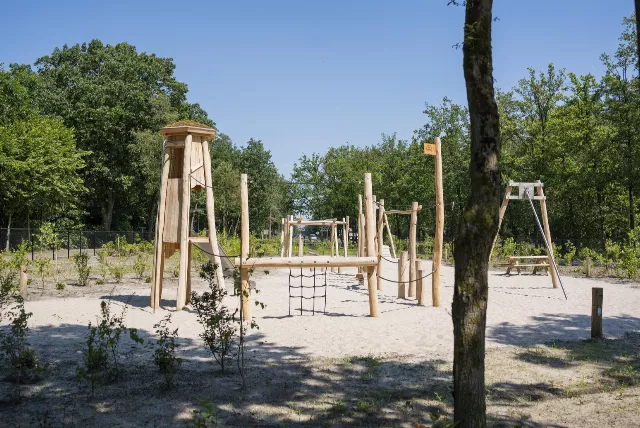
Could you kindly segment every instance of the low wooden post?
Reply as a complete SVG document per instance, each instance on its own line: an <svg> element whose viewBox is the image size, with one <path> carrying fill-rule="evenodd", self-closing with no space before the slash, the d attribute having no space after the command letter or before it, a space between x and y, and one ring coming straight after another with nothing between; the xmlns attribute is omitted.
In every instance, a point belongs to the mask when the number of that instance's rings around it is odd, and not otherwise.
<svg viewBox="0 0 640 428"><path fill-rule="evenodd" d="M426 305L426 291L424 287L425 282L423 278L425 275L426 269L424 268L424 264L423 260L417 260L415 268L416 268L416 297L419 305Z"/></svg>
<svg viewBox="0 0 640 428"><path fill-rule="evenodd" d="M586 276L589 277L591 276L591 257L589 256L587 256L585 262L586 266ZM550 262L549 264L551 264Z"/></svg>
<svg viewBox="0 0 640 428"><path fill-rule="evenodd" d="M335 241L335 223L332 223L330 231L331 235L330 242L330 255L331 257L335 257L335 245L334 247ZM331 272L334 272L334 268L332 265L331 270Z"/></svg>
<svg viewBox="0 0 640 428"><path fill-rule="evenodd" d="M26 265L21 265L19 274L20 280L19 278L20 286L20 292L23 299L27 299L28 290L28 284L27 269Z"/></svg>
<svg viewBox="0 0 640 428"><path fill-rule="evenodd" d="M344 248L344 256L348 258L348 252L350 232L350 225L349 216L346 216L344 220L345 222L345 227Z"/></svg>
<svg viewBox="0 0 640 428"><path fill-rule="evenodd" d="M383 269L383 261L382 257L383 249L384 218L384 199L380 199L379 202L378 226L377 233L377 248L378 252L377 281L377 288L379 291L382 290L382 279L381 277Z"/></svg>
<svg viewBox="0 0 640 428"><path fill-rule="evenodd" d="M358 215L357 222L358 226L357 249L358 256L360 257L364 256L363 246L364 232L364 220L362 206L362 195L358 194ZM362 267L358 267L358 273L362 273Z"/></svg>
<svg viewBox="0 0 640 428"><path fill-rule="evenodd" d="M416 272L415 270L417 254L417 224L418 202L412 202L410 223L409 244L409 255L410 259L409 264L409 284L408 297L416 297Z"/></svg>
<svg viewBox="0 0 640 428"><path fill-rule="evenodd" d="M408 257L408 251L402 251L399 258L398 263L398 298L406 298L406 282L407 276L406 265Z"/></svg>
<svg viewBox="0 0 640 428"><path fill-rule="evenodd" d="M603 288L598 287L594 287L592 290L592 298L591 331L591 338L602 338L603 334L602 327L602 317L603 295Z"/></svg>
<svg viewBox="0 0 640 428"><path fill-rule="evenodd" d="M372 257L376 257L374 240L375 234L375 208L373 203L372 184L371 173L365 173L364 182L366 229L366 238L367 256ZM370 315L372 317L378 317L378 301L376 281L376 267L366 267L369 297Z"/></svg>
<svg viewBox="0 0 640 428"><path fill-rule="evenodd" d="M249 241L250 237L249 228L248 186L248 181L247 174L241 174L241 257L243 260L247 260L249 256ZM243 321L248 322L251 320L251 308L249 302L250 287L249 278L249 273L248 268L241 268L240 270L241 278L241 304ZM289 251L291 251L291 247L289 247Z"/></svg>
<svg viewBox="0 0 640 428"><path fill-rule="evenodd" d="M416 263L416 271L417 275L416 282L416 296L418 305L425 306L426 294L424 288L424 284L423 277L425 272L422 265L422 261L418 260Z"/></svg>

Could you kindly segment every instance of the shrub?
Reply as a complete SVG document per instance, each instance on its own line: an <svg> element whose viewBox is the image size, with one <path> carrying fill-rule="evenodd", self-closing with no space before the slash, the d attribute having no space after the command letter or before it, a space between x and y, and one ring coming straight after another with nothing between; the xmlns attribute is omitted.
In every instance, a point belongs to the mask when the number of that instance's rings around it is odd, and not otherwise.
<svg viewBox="0 0 640 428"><path fill-rule="evenodd" d="M117 260L114 264L110 265L109 270L114 279L115 279L116 283L120 283L122 279L124 276L124 262L121 260Z"/></svg>
<svg viewBox="0 0 640 428"><path fill-rule="evenodd" d="M107 276L109 272L109 261L108 263L109 250L104 248L104 245L102 249L97 251L96 254L98 258L98 269L103 285L106 280Z"/></svg>
<svg viewBox="0 0 640 428"><path fill-rule="evenodd" d="M4 360L9 366L11 373L11 379L14 381L15 387L14 393L16 398L20 398L20 385L23 381L27 381L33 379L35 375L47 369L48 365L40 366L35 352L29 345L27 340L28 326L28 320L33 314L25 311L23 298L15 295L16 303L7 314L10 321L10 327L8 332L0 332L0 355L4 355Z"/></svg>
<svg viewBox="0 0 640 428"><path fill-rule="evenodd" d="M575 258L576 252L577 250L575 246L571 241L567 241L565 245L565 249L564 258L566 265L566 266L571 267L572 265L573 259Z"/></svg>
<svg viewBox="0 0 640 428"><path fill-rule="evenodd" d="M169 314L158 323L154 325L155 331L158 336L156 343L157 347L154 353L154 361L165 378L167 388L173 387L173 378L182 363L182 359L178 357L176 350L178 346L175 342L178 332L177 327L174 331L169 330L168 325L171 319L171 314Z"/></svg>
<svg viewBox="0 0 640 428"><path fill-rule="evenodd" d="M209 261L201 267L201 276L209 283L209 290L199 295L195 292L192 293L191 303L196 310L198 315L198 322L203 326L203 331L200 336L218 364L220 365L222 371L224 371L226 360L234 356L234 349L235 337L238 331L234 317L239 312L237 308L233 313L223 304L223 300L227 293L225 289L217 284L214 265Z"/></svg>
<svg viewBox="0 0 640 428"><path fill-rule="evenodd" d="M201 399L198 403L198 409L193 411L194 417L191 422L194 427L199 428L206 428L218 426L219 411L214 407L214 403L209 399Z"/></svg>
<svg viewBox="0 0 640 428"><path fill-rule="evenodd" d="M34 261L35 269L41 280L42 289L46 288L45 287L45 277L49 274L50 270L50 264L51 260L47 258L36 258Z"/></svg>
<svg viewBox="0 0 640 428"><path fill-rule="evenodd" d="M105 341L101 339L97 328L90 323L88 327L89 330L85 338L85 348L83 351L83 366L77 368L76 377L78 381L86 380L90 385L91 389L91 396L93 397L95 390L95 386L104 379L108 366L108 353Z"/></svg>
<svg viewBox="0 0 640 428"><path fill-rule="evenodd" d="M56 290L57 290L61 291L65 289L65 284L61 282L57 282L56 285Z"/></svg>
<svg viewBox="0 0 640 428"><path fill-rule="evenodd" d="M78 284L81 286L87 286L91 269L89 265L89 254L85 252L79 252L73 256L74 264L76 271L78 275Z"/></svg>
<svg viewBox="0 0 640 428"><path fill-rule="evenodd" d="M145 257L142 253L137 254L137 255L133 265L133 269L139 279L143 279L146 271L149 266L150 265L146 262Z"/></svg>

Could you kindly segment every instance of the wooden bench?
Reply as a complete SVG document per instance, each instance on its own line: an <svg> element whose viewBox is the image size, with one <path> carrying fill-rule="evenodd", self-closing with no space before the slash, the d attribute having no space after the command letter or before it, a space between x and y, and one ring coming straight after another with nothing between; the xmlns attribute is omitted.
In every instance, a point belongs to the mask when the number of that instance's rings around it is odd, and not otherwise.
<svg viewBox="0 0 640 428"><path fill-rule="evenodd" d="M548 274L548 270L550 266L549 257L544 255L542 256L513 256L509 257L509 263L507 264L507 268L506 275L510 275L511 269L515 268L519 276L521 273L521 269L528 267L533 267L533 271L532 274L535 275L540 268ZM521 259L525 261L525 263L520 263Z"/></svg>

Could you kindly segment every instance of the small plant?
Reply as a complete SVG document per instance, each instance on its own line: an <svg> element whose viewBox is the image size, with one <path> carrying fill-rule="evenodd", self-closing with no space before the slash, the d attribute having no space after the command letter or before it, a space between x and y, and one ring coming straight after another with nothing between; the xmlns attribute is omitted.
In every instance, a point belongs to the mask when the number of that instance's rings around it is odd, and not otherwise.
<svg viewBox="0 0 640 428"><path fill-rule="evenodd" d="M76 271L78 275L78 283L80 286L84 286L88 285L89 276L91 271L89 264L89 254L80 252L73 256L74 264Z"/></svg>
<svg viewBox="0 0 640 428"><path fill-rule="evenodd" d="M110 266L109 269L111 274L117 283L120 283L122 279L124 276L124 263L120 261L118 261Z"/></svg>
<svg viewBox="0 0 640 428"><path fill-rule="evenodd" d="M88 382L91 388L91 395L93 398L96 385L104 379L108 366L108 353L106 343L101 339L97 328L90 323L88 327L89 330L85 338L85 343L86 347L83 352L83 366L76 369L76 378L79 382L84 380Z"/></svg>
<svg viewBox="0 0 640 428"><path fill-rule="evenodd" d="M201 399L198 403L198 409L193 411L194 417L191 422L194 427L201 428L206 428L219 426L219 411L214 407L214 403L209 399Z"/></svg>
<svg viewBox="0 0 640 428"><path fill-rule="evenodd" d="M109 265L108 258L110 249L104 247L96 252L98 260L98 272L102 278L96 282L99 284L103 284L106 282L107 276L109 273Z"/></svg>
<svg viewBox="0 0 640 428"><path fill-rule="evenodd" d="M223 304L223 300L227 293L225 289L217 284L215 272L216 267L209 261L201 267L201 276L209 283L209 290L199 295L193 291L191 301L193 306L197 311L199 323L203 326L203 332L200 336L223 371L224 371L226 360L234 356L234 339L238 331L234 317L238 312L237 308L233 313Z"/></svg>
<svg viewBox="0 0 640 428"><path fill-rule="evenodd" d="M34 261L35 269L41 281L42 289L46 288L45 287L45 277L49 274L50 270L50 259L46 258L36 258Z"/></svg>
<svg viewBox="0 0 640 428"><path fill-rule="evenodd" d="M37 373L44 371L48 368L48 364L40 366L35 352L29 345L27 340L28 326L28 320L33 314L25 311L22 296L15 296L16 302L12 309L7 314L10 320L10 328L8 332L0 332L0 355L4 355L4 360L8 363L11 373L10 377L14 382L15 387L14 392L16 399L20 399L20 387L21 383L34 379Z"/></svg>
<svg viewBox="0 0 640 428"><path fill-rule="evenodd" d="M146 271L149 265L145 260L145 258L144 254L139 253L137 255L133 265L133 269L139 279L143 279Z"/></svg>
<svg viewBox="0 0 640 428"><path fill-rule="evenodd" d="M168 326L171 319L171 314L169 314L159 322L154 325L155 331L158 336L157 342L157 347L154 353L154 361L165 378L167 388L173 387L173 378L182 363L182 359L178 357L176 350L178 346L175 342L178 333L178 329L171 331Z"/></svg>
<svg viewBox="0 0 640 428"><path fill-rule="evenodd" d="M56 290L61 291L63 291L65 288L66 287L64 283L60 282L57 282L56 285Z"/></svg>

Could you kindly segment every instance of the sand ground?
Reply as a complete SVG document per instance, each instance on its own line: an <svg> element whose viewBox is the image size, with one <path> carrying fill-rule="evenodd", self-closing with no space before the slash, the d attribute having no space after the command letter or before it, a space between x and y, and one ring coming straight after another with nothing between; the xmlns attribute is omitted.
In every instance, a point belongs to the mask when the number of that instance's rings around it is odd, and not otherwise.
<svg viewBox="0 0 640 428"><path fill-rule="evenodd" d="M238 373L222 375L202 343L196 315L190 308L175 313L176 280L166 275L161 310L149 309L149 284L131 278L121 283L67 288L66 292L33 293L25 306L32 312L29 340L42 359L52 365L42 384L27 387L27 399L16 405L5 400L0 407L0 426L170 426L189 422L200 398L211 398L217 413L212 419L224 426L282 426L313 425L409 426L416 423L429 424L431 412L451 412L451 366L453 347L451 304L453 289L453 266L441 268L441 307L431 307L431 278L425 279L428 306L418 306L414 299L397 299L397 283L384 280L379 297L380 317L368 318L368 287L354 278L355 269L347 269L341 274L328 272L316 275L316 294L323 297L302 300L289 297L289 282L299 286L301 278L289 278L289 270L256 271L252 278L260 292L251 297L267 306L252 308L258 328L248 336L246 389L241 391ZM487 329L487 388L491 425L501 426L640 426L639 378L640 371L640 307L640 286L636 283L563 277L567 300L560 289L553 289L548 275L503 276L502 271L491 271ZM90 399L86 388L74 381L75 370L82 358L83 342L88 322L95 322L101 299L111 299L116 312L127 306L125 320L128 327L137 328L146 342L142 346L124 340L121 349L125 366L125 379L103 387ZM173 391L163 391L161 378L152 362L153 325L171 311L173 327L179 329L180 355L185 361ZM592 287L604 288L604 342L589 342ZM383 277L396 280L397 265L385 261ZM203 291L206 284L193 273L193 291ZM227 305L235 309L239 300L229 295ZM303 286L313 286L313 278L303 278ZM305 298L313 295L313 288L304 288ZM4 384L0 393L8 394L9 386ZM300 289L292 289L291 294L300 296ZM303 275L314 273L304 268Z"/></svg>

